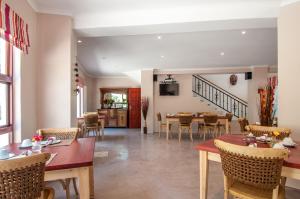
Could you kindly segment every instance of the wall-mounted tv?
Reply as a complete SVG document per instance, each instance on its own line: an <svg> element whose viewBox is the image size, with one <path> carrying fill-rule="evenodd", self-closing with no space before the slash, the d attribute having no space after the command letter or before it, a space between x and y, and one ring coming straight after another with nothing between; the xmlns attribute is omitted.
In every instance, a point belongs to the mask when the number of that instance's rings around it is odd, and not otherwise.
<svg viewBox="0 0 300 199"><path fill-rule="evenodd" d="M179 94L179 84L177 83L163 83L165 84L160 84L159 87L160 92L160 96L178 96Z"/></svg>

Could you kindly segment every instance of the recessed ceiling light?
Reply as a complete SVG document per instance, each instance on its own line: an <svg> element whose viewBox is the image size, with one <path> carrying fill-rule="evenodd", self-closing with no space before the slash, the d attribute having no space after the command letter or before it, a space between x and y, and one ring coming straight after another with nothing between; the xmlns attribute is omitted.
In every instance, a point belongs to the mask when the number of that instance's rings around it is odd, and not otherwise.
<svg viewBox="0 0 300 199"><path fill-rule="evenodd" d="M162 55L159 57L163 58L166 56Z"/></svg>
<svg viewBox="0 0 300 199"><path fill-rule="evenodd" d="M160 36L157 36L157 39L160 39L158 40L162 39L162 36L158 35Z"/></svg>
<svg viewBox="0 0 300 199"><path fill-rule="evenodd" d="M244 29L242 32L241 30L241 34L244 35L247 33Z"/></svg>
<svg viewBox="0 0 300 199"><path fill-rule="evenodd" d="M82 43L82 40L79 40L76 42L81 43Z"/></svg>
<svg viewBox="0 0 300 199"><path fill-rule="evenodd" d="M223 56L226 54L223 52L221 52L220 55Z"/></svg>

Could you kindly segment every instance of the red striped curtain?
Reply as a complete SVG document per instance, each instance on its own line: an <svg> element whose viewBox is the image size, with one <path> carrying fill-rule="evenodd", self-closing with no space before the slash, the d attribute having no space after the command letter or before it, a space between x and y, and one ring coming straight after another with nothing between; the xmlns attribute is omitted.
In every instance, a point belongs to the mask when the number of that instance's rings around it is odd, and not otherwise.
<svg viewBox="0 0 300 199"><path fill-rule="evenodd" d="M29 36L28 31L28 24L26 24L22 18L13 10L12 10L8 4L4 4L3 0L0 0L0 37L4 39L12 44L26 53L28 53L28 49L30 46Z"/></svg>

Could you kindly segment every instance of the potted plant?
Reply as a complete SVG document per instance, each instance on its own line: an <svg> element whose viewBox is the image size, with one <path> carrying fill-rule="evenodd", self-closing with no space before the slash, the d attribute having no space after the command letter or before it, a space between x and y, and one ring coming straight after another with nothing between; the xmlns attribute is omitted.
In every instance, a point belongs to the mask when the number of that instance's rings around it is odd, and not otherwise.
<svg viewBox="0 0 300 199"><path fill-rule="evenodd" d="M144 134L147 134L147 121L146 123L147 116L149 105L149 101L148 97L142 97L141 101L141 105L142 113L144 120L144 125L143 130Z"/></svg>

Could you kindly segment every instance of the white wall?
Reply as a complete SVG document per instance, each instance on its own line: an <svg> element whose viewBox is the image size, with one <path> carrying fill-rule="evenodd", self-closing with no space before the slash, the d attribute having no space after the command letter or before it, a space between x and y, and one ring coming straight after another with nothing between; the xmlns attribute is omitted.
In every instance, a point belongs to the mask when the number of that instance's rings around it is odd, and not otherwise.
<svg viewBox="0 0 300 199"><path fill-rule="evenodd" d="M72 60L72 21L71 17L55 15L39 14L38 17L38 42L39 46L38 63L38 110L38 128L59 127L71 127L71 96L72 92L71 81L71 70L73 65Z"/></svg>
<svg viewBox="0 0 300 199"><path fill-rule="evenodd" d="M252 79L248 81L248 119L250 123L260 122L258 121L260 121L258 113L258 107L260 96L259 98L258 90L259 88L264 87L267 85L268 75L268 67L266 66L260 66L262 67L256 66L258 67L252 67Z"/></svg>
<svg viewBox="0 0 300 199"><path fill-rule="evenodd" d="M159 96L159 82L165 79L167 75L158 75L158 81L154 83L154 107L155 127L155 131L158 131L158 125L156 115L159 111L161 114L164 119L166 115L168 113L174 114L178 112L190 112L194 113L199 112L210 112L214 111L217 112L221 111L213 106L214 105L208 106L208 102L205 101L201 102L199 97L194 97L192 90L192 74L185 74L181 75L175 75L171 76L179 83L179 96ZM225 78L229 75L223 75L220 74L216 75L201 75L205 78L210 79L214 84L216 79L218 85L222 85L227 88L229 88L227 78ZM239 91L240 93L247 92L247 85L245 81L238 82L245 85L240 85L240 89L246 89L246 91ZM224 112L219 112L222 113Z"/></svg>
<svg viewBox="0 0 300 199"><path fill-rule="evenodd" d="M278 20L278 69L279 91L278 106L279 110L278 115L278 119L279 125L283 127L287 127L292 129L292 137L298 141L300 138L300 124L299 120L300 116L300 94L298 86L299 85L300 63L300 59L299 55L300 49L300 2L291 4L280 9L280 14ZM299 181L293 181L288 179L287 185L300 189L300 185Z"/></svg>
<svg viewBox="0 0 300 199"><path fill-rule="evenodd" d="M147 123L148 133L151 133L150 134L154 132L154 93L153 74L153 69L145 69L147 70L142 70L141 75L141 96L144 97L148 97L149 103L149 107L147 115L147 119L146 121ZM144 122L143 116L141 116L141 132L143 132Z"/></svg>
<svg viewBox="0 0 300 199"><path fill-rule="evenodd" d="M29 49L29 54L21 53L21 59L19 71L19 92L19 96L16 100L19 106L15 113L15 121L14 123L18 126L14 126L16 136L15 137L17 142L25 138L30 138L36 130L37 118L36 112L38 111L36 106L37 102L36 98L37 92L36 88L37 88L36 68L37 68L36 62L37 54L37 44L38 42L36 38L37 36L37 15L35 12L26 1L5 0L4 2L8 3L14 11L16 11L24 20L29 26L29 33L30 41L31 45Z"/></svg>
<svg viewBox="0 0 300 199"><path fill-rule="evenodd" d="M141 87L139 83L126 76L122 76L114 77L106 76L108 77L104 77L92 79L88 80L89 85L88 99L88 111L96 111L96 109L100 108L100 88L136 88ZM89 99L91 96L93 98Z"/></svg>
<svg viewBox="0 0 300 199"><path fill-rule="evenodd" d="M280 11L280 15L278 21L278 67L279 89L279 110L278 115L279 125L288 127L292 128L293 132L292 136L300 140L300 125L299 121L300 115L300 93L298 87L299 83L300 67L300 59L299 55L300 49L300 2L283 7Z"/></svg>

